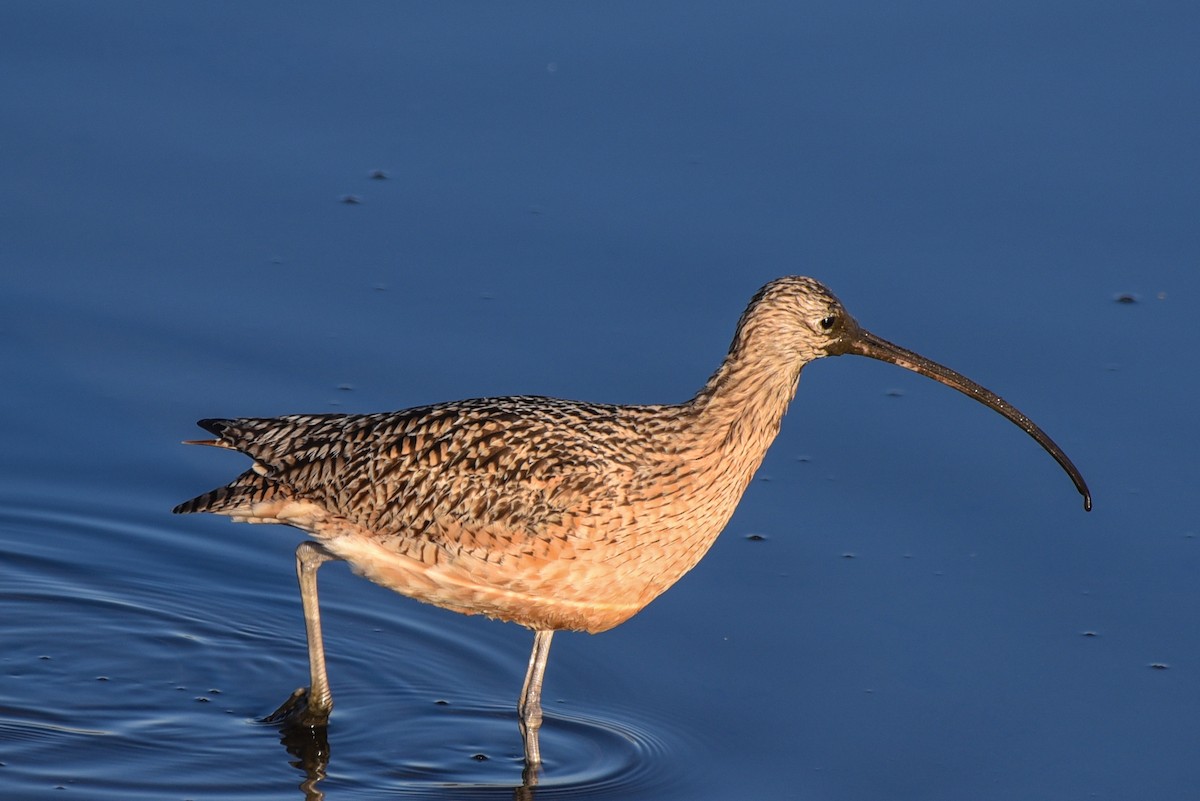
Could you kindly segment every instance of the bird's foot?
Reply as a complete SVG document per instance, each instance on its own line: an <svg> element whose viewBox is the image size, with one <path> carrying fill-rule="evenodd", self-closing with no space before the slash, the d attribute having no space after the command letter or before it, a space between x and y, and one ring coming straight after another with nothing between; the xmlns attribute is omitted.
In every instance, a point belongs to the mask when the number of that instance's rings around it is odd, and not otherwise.
<svg viewBox="0 0 1200 801"><path fill-rule="evenodd" d="M291 727L323 728L327 726L332 704L327 704L322 706L315 704L311 701L309 687L300 687L295 690L288 699L273 712L262 719L262 722L280 726Z"/></svg>

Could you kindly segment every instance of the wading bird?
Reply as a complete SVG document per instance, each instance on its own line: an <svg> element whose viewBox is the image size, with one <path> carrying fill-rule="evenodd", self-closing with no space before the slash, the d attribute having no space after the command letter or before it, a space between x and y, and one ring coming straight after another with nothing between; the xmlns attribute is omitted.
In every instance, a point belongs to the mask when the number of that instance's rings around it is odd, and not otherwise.
<svg viewBox="0 0 1200 801"><path fill-rule="evenodd" d="M308 639L311 685L297 690L268 720L311 727L325 726L332 707L322 642L315 572L326 560L345 559L357 573L401 594L451 610L514 622L534 630L534 645L518 706L527 765L535 771L541 760L537 734L542 721L541 692L551 638L555 630L605 631L630 618L697 564L726 524L776 434L805 364L822 357L853 354L890 362L951 386L1000 413L1033 437L1067 472L1090 510L1089 488L1069 458L1038 426L999 396L951 370L861 329L829 290L809 277L781 277L756 293L739 321L728 355L693 399L679 405L609 405L532 396L473 399L376 414L325 414L199 421L216 438L193 443L237 450L253 459L252 467L230 483L177 506L175 513L211 512L243 522L290 524L315 538L297 547L297 568Z"/></svg>

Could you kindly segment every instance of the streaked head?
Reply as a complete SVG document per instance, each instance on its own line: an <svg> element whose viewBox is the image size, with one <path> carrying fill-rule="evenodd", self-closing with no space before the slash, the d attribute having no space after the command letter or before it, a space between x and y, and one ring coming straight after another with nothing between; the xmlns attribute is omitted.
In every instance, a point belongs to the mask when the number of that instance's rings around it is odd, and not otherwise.
<svg viewBox="0 0 1200 801"><path fill-rule="evenodd" d="M777 350L781 349L800 366L817 358L850 354L864 356L893 364L926 376L955 389L996 411L1018 426L1039 443L1065 470L1084 499L1085 510L1091 510L1090 493L1082 475L1058 445L1024 414L996 394L951 369L872 334L858 324L832 292L813 278L790 276L771 281L756 294L741 321L735 341L755 340Z"/></svg>

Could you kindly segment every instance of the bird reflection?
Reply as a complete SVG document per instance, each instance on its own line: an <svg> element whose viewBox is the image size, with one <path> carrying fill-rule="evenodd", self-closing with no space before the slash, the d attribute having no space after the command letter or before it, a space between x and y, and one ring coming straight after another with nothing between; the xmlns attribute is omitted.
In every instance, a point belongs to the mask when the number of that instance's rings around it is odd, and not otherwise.
<svg viewBox="0 0 1200 801"><path fill-rule="evenodd" d="M323 801L325 795L318 785L327 777L331 753L327 727L321 726L315 727L295 725L280 727L280 742L292 758L289 762L291 766L302 771L304 778L298 786L306 801ZM541 766L526 765L522 772L522 784L511 788L511 796L516 801L530 801L534 799ZM508 796L510 787L496 786L496 797Z"/></svg>

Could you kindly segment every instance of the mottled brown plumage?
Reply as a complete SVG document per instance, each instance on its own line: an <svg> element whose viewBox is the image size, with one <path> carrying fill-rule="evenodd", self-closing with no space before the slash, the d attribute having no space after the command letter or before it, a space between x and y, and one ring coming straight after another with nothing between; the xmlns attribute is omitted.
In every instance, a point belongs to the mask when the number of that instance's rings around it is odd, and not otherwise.
<svg viewBox="0 0 1200 801"><path fill-rule="evenodd" d="M286 523L313 534L323 555L310 565L310 646L320 652L313 572L324 558L344 558L361 574L404 595L467 614L483 614L529 627L540 633L521 700L528 762L537 765L538 696L551 631L566 629L599 632L623 622L677 581L700 560L726 524L775 435L805 364L821 356L855 353L889 361L933 377L991 406L1034 436L1064 467L1087 499L1087 488L1068 458L1033 423L995 395L951 371L861 330L829 291L812 279L789 276L766 285L753 299L740 320L728 355L698 395L679 405L618 406L536 397L475 399L370 415L312 415L200 421L217 439L203 443L240 451L254 459L253 467L231 483L178 506L175 512L212 512L247 522ZM321 724L331 701L299 698L280 712ZM314 695L325 670L313 654Z"/></svg>
<svg viewBox="0 0 1200 801"><path fill-rule="evenodd" d="M471 400L376 415L298 415L279 418L201 421L222 446L240 450L255 459L255 466L230 484L182 505L178 512L211 511L245 522L283 522L310 532L363 575L411 597L469 614L480 613L533 628L602 631L627 619L695 564L727 520L761 455L744 461L740 472L720 471L724 454L734 443L715 436L684 440L688 422L680 407L628 407L585 404L536 396ZM697 510L687 504L708 489Z"/></svg>

